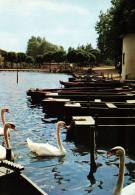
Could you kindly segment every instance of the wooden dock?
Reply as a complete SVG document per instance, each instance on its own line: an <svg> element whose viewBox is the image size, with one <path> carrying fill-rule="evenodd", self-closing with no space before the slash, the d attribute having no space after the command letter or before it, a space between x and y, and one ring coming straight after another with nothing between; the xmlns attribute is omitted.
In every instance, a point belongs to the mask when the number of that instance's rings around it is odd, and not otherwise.
<svg viewBox="0 0 135 195"><path fill-rule="evenodd" d="M120 137L116 134L118 129L118 132L130 130L134 129L134 122L133 122L135 114L135 87L134 81L130 82L122 82L119 80L113 80L113 78L105 78L104 75L90 75L79 75L70 79L70 81L66 82L60 81L61 84L64 85L64 88L55 89L49 90L49 89L29 91L27 93L33 100L39 99L43 107L43 111L50 117L56 117L61 120L62 119L73 127L74 126L72 134L76 140L82 139L81 133L87 134L84 139L90 141L88 134L86 133L90 126L95 128L98 133L98 144L103 134L106 136L110 129L110 133L115 132L117 137ZM92 117L96 125L92 125L92 122L89 121L87 126L87 118ZM78 121L74 121L74 117L78 117ZM98 125L98 120L104 122L105 123L99 123ZM96 115L98 115L98 119L97 121ZM126 122L122 123L121 120ZM113 124L110 122L115 121ZM103 133L107 131L107 133Z"/></svg>
<svg viewBox="0 0 135 195"><path fill-rule="evenodd" d="M36 195L48 195L34 183L28 178L23 174L21 172L24 168L24 167L18 164L11 162L7 160L1 160L0 163L0 194L3 195L12 195L10 194L17 195L31 194Z"/></svg>

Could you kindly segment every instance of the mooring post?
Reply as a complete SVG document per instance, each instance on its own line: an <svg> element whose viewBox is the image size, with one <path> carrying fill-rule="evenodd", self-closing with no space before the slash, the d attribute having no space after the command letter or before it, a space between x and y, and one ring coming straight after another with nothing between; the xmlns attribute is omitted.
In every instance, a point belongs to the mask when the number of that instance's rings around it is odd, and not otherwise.
<svg viewBox="0 0 135 195"><path fill-rule="evenodd" d="M88 176L88 180L89 179L91 180L93 177L93 173L96 172L97 166L95 161L96 155L96 130L98 127L98 116L96 113L95 118L95 124L94 126L90 126L90 171Z"/></svg>
<svg viewBox="0 0 135 195"><path fill-rule="evenodd" d="M95 173L96 168L97 168L95 160L95 153L96 149L95 134L95 126L91 126L90 129L91 127L90 132L91 136L90 139L91 143L90 144L90 153L91 153L90 157L91 163L91 171L93 172L94 171Z"/></svg>
<svg viewBox="0 0 135 195"><path fill-rule="evenodd" d="M113 81L113 74L111 74L111 78Z"/></svg>
<svg viewBox="0 0 135 195"><path fill-rule="evenodd" d="M17 84L18 82L18 63L17 65Z"/></svg>
<svg viewBox="0 0 135 195"><path fill-rule="evenodd" d="M92 176L93 178L93 173L96 171L97 167L95 160L95 151L96 147L95 138L95 128L96 127L92 126L90 128L90 171L88 177L89 180Z"/></svg>
<svg viewBox="0 0 135 195"><path fill-rule="evenodd" d="M10 161L11 161L11 149L7 148L6 149L6 159Z"/></svg>

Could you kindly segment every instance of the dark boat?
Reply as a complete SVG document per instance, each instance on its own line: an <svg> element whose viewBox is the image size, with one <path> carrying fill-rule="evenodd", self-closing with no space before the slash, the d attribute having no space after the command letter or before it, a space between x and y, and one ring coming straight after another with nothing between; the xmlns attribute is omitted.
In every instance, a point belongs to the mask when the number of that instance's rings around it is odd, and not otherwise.
<svg viewBox="0 0 135 195"><path fill-rule="evenodd" d="M11 162L7 160L1 160L0 163L0 195L48 195L34 183L28 178L23 174L21 172L24 168L24 167L15 163Z"/></svg>
<svg viewBox="0 0 135 195"><path fill-rule="evenodd" d="M77 81L79 82L70 82L60 81L62 80L59 81L61 85L64 85L64 87L92 87L92 86L94 87L99 86L97 87L102 86L106 86L115 87L113 86L117 87L121 86L121 83L118 81L103 80L105 81L101 80L103 81L94 80L89 82Z"/></svg>
<svg viewBox="0 0 135 195"><path fill-rule="evenodd" d="M116 102L112 101L114 102L101 101L101 99L95 99L95 101L71 101L70 99L64 98L66 99L54 98L44 98L46 99L42 100L42 104L44 111L48 111L47 110L55 114L56 113L60 113L62 116L64 113L65 108L64 107L66 104L69 107L77 107L78 104L78 107L87 107L85 108L92 107L101 107L108 108L109 106L115 108L135 108L135 100L127 100ZM59 112L58 111L58 107L59 109Z"/></svg>
<svg viewBox="0 0 135 195"><path fill-rule="evenodd" d="M65 107L64 108L64 114L66 123L69 124L73 116L90 116L94 117L98 114L101 117L116 117L114 116L121 117L126 117L135 116L135 105L134 107L125 105L125 106L120 105L118 106L117 104L117 107L114 105L106 106L102 104L102 106L81 107L81 105L79 103L71 104L66 103Z"/></svg>

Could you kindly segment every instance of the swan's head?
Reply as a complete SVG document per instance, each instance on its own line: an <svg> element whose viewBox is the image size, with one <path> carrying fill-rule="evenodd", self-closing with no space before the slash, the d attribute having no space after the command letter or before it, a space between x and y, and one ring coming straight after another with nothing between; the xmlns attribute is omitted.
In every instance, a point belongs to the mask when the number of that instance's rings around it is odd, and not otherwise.
<svg viewBox="0 0 135 195"><path fill-rule="evenodd" d="M110 154L107 156L109 157L113 155L117 155L120 156L125 155L125 151L123 147L119 146L117 146L115 147L110 150Z"/></svg>
<svg viewBox="0 0 135 195"><path fill-rule="evenodd" d="M56 124L60 127L62 126L66 128L67 128L68 131L71 127L70 124L68 127L65 122L61 121L60 121Z"/></svg>
<svg viewBox="0 0 135 195"><path fill-rule="evenodd" d="M9 109L4 108L0 111L3 113L5 112L10 113Z"/></svg>
<svg viewBox="0 0 135 195"><path fill-rule="evenodd" d="M17 131L16 126L12 123L6 123L5 126L7 128L11 128L16 131Z"/></svg>
<svg viewBox="0 0 135 195"><path fill-rule="evenodd" d="M66 125L66 124L64 121L60 121L56 124L59 126L61 126L65 127Z"/></svg>

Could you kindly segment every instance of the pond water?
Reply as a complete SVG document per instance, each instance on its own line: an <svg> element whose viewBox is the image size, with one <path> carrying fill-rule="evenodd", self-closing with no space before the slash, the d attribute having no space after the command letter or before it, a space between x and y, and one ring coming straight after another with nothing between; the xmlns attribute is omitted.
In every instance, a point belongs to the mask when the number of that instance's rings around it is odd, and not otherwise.
<svg viewBox="0 0 135 195"><path fill-rule="evenodd" d="M69 75L56 73L25 72L19 72L19 81L17 85L16 72L0 72L0 108L9 108L11 113L5 113L5 119L15 124L18 131L16 132L11 130L11 136L10 143L15 155L17 156L15 162L24 166L24 171L22 172L46 192L51 195L83 195L87 194L96 195L111 195L117 178L119 159L116 157L107 158L108 148L100 148L97 150L96 161L98 167L96 171L89 180L88 177L90 170L90 157L89 148L81 144L77 144L72 141L68 141L66 138L66 129L62 127L61 133L61 137L63 145L66 150L66 156L62 157L47 157L41 158L30 152L29 148L27 146L26 140L29 136L34 141L42 143L48 142L57 147L56 138L56 126L57 122L55 120L48 123L44 122L45 114L41 105L32 105L27 96L26 91L31 88L56 88L60 87L59 80L68 81ZM134 181L135 181L135 164L134 166L135 155L130 155L128 150L126 154L126 161L124 186ZM0 136L0 142L3 143L3 138ZM0 126L2 126L2 122L0 120Z"/></svg>

